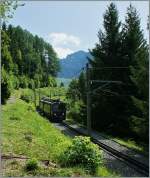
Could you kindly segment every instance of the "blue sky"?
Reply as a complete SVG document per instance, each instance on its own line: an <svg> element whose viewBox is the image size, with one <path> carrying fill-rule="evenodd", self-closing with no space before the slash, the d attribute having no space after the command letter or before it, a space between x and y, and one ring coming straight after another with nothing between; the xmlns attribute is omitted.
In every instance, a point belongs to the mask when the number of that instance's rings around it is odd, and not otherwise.
<svg viewBox="0 0 150 178"><path fill-rule="evenodd" d="M106 9L110 2L111 1L50 1L25 1L25 6L20 7L16 10L13 18L8 22L16 26L19 25L34 34L36 34L43 38L51 44L52 44L58 55L61 58L65 57L66 55L74 52L78 50L83 50L87 51L92 48L93 48L95 44L98 40L97 35L99 29L103 29L103 15ZM147 21L149 12L149 1L115 1L115 3L119 12L119 18L123 23L126 12L126 9L130 3L135 6L139 13L141 20L141 25L144 32L145 38L149 39L149 33L147 29L146 30L147 25Z"/></svg>

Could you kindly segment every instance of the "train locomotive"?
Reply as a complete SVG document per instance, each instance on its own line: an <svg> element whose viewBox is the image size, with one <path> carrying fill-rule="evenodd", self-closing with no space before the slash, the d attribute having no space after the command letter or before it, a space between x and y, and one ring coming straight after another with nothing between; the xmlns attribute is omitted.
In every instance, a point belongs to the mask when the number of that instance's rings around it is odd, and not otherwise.
<svg viewBox="0 0 150 178"><path fill-rule="evenodd" d="M41 113L47 117L50 121L57 122L63 122L61 121L65 120L66 116L66 104L58 99L57 100L51 99L44 97L40 99L39 105L39 109Z"/></svg>

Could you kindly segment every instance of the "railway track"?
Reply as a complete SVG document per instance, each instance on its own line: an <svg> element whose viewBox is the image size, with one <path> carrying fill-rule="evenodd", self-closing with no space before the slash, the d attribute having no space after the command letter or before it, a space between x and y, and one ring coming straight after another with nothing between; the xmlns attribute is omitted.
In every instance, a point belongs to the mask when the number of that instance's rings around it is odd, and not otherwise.
<svg viewBox="0 0 150 178"><path fill-rule="evenodd" d="M120 160L124 162L133 168L137 171L142 174L146 177L149 177L149 166L146 165L126 155L121 152L120 152L109 146L99 141L92 137L91 136L91 140L96 144L100 146L99 147L108 153ZM77 130L69 125L63 122L62 124L66 127L75 132L78 134L82 135L86 135L84 134L78 130Z"/></svg>

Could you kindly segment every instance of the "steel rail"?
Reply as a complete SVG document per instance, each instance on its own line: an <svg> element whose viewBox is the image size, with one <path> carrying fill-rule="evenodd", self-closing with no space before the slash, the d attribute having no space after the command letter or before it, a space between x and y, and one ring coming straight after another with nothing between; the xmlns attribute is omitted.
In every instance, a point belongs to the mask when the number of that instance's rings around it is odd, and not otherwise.
<svg viewBox="0 0 150 178"><path fill-rule="evenodd" d="M92 137L91 138L92 142L93 142L98 145L104 150L110 153L116 157L120 159L119 160L123 161L134 168L135 169L140 173L144 174L147 177L149 177L149 166L146 165L126 155L122 153L107 145L103 143ZM77 133L81 135L87 135L78 130L63 122L62 124L71 130L72 130Z"/></svg>

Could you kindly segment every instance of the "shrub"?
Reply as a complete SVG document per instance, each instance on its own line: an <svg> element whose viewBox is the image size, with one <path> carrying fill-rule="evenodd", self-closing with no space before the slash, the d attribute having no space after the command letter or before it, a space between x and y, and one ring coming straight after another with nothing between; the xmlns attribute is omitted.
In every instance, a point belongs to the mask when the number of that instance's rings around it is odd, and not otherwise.
<svg viewBox="0 0 150 178"><path fill-rule="evenodd" d="M66 151L65 151L61 157L62 164L66 166L75 166L80 165L85 167L91 173L95 173L98 167L102 161L102 153L99 149L99 147L91 142L89 137L77 136L73 139L72 145L68 147Z"/></svg>
<svg viewBox="0 0 150 178"><path fill-rule="evenodd" d="M27 103L32 102L32 96L29 94L22 94L20 97L21 99L27 102Z"/></svg>
<svg viewBox="0 0 150 178"><path fill-rule="evenodd" d="M29 105L27 109L29 111L35 111L34 107L31 105Z"/></svg>
<svg viewBox="0 0 150 178"><path fill-rule="evenodd" d="M79 102L73 102L75 103L70 103L68 116L70 116L68 117L74 120L74 121L78 122L80 117L79 118L80 114L80 106Z"/></svg>
<svg viewBox="0 0 150 178"><path fill-rule="evenodd" d="M19 89L19 80L16 76L11 73L9 75L9 84L12 90L15 89Z"/></svg>
<svg viewBox="0 0 150 178"><path fill-rule="evenodd" d="M25 169L28 171L32 171L37 170L39 166L38 165L38 161L35 159L31 159L29 160L28 160L25 166Z"/></svg>
<svg viewBox="0 0 150 178"><path fill-rule="evenodd" d="M29 83L29 87L30 89L34 89L35 87L35 83L33 79L30 79Z"/></svg>
<svg viewBox="0 0 150 178"><path fill-rule="evenodd" d="M28 87L29 79L25 76L20 76L19 79L19 87L22 88L27 88Z"/></svg>
<svg viewBox="0 0 150 178"><path fill-rule="evenodd" d="M86 106L82 103L84 102L78 101L77 102L71 103L70 104L68 107L69 109L67 110L69 110L68 114L68 118L75 121L75 122L79 123L83 125L86 125L86 117L87 119L86 114Z"/></svg>

